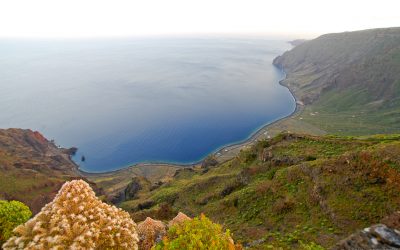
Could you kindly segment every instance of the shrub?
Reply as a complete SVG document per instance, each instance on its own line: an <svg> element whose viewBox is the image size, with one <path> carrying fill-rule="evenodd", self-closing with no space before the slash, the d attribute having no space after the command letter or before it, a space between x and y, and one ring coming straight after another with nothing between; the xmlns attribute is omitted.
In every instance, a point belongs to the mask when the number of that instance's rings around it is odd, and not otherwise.
<svg viewBox="0 0 400 250"><path fill-rule="evenodd" d="M191 220L186 220L181 223L176 224L169 228L167 236L163 238L163 241L157 244L155 248L159 250L178 249L209 249L211 250L216 249L235 249L235 246L228 230L223 232L221 225L214 223L202 214L202 215Z"/></svg>
<svg viewBox="0 0 400 250"><path fill-rule="evenodd" d="M11 237L3 246L4 249L137 249L139 240L136 230L136 225L130 217L128 213L120 209L101 202L87 183L81 180L73 180L75 181L66 182L60 190L54 200L42 208L41 212L24 224L14 229L15 236Z"/></svg>
<svg viewBox="0 0 400 250"><path fill-rule="evenodd" d="M32 215L32 213L29 208L24 203L17 201L10 201L0 200L0 246L7 240L12 236L12 230L17 226L26 222Z"/></svg>

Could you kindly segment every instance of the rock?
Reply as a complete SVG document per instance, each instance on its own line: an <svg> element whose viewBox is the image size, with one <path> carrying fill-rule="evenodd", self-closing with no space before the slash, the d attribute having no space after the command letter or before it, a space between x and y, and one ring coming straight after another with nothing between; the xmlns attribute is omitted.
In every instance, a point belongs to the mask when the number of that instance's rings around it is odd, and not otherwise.
<svg viewBox="0 0 400 250"><path fill-rule="evenodd" d="M146 201L142 203L138 204L138 210L142 210L150 208L154 205L155 205L155 202L151 200L147 200L149 201Z"/></svg>
<svg viewBox="0 0 400 250"><path fill-rule="evenodd" d="M347 238L339 242L334 249L400 249L400 232L383 224L377 224L353 234Z"/></svg>
<svg viewBox="0 0 400 250"><path fill-rule="evenodd" d="M168 227L171 227L177 224L183 223L184 221L191 220L191 218L184 214L185 213L179 212L178 215L169 222Z"/></svg>
<svg viewBox="0 0 400 250"><path fill-rule="evenodd" d="M78 150L78 148L74 147L72 147L68 149L67 148L66 153L69 155L74 156Z"/></svg>
<svg viewBox="0 0 400 250"><path fill-rule="evenodd" d="M154 245L161 241L163 237L166 233L166 227L163 222L147 217L144 221L138 224L139 244L139 249L147 250L151 249Z"/></svg>
<svg viewBox="0 0 400 250"><path fill-rule="evenodd" d="M377 237L378 240L384 244L385 244L399 248L400 246L400 232L394 229L390 228L383 224L379 224L369 228L370 233L374 236Z"/></svg>
<svg viewBox="0 0 400 250"><path fill-rule="evenodd" d="M261 156L261 160L264 162L271 160L273 158L272 147L271 147L264 149Z"/></svg>
<svg viewBox="0 0 400 250"><path fill-rule="evenodd" d="M140 179L137 177L133 177L132 180L125 189L124 194L125 192L125 200L137 199L137 192L143 188L141 184L140 183Z"/></svg>

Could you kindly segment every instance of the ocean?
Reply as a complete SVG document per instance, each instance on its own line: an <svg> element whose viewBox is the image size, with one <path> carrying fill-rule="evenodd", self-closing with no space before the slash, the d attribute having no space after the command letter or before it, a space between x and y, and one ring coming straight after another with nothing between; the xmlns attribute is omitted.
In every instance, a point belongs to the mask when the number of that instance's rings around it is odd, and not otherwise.
<svg viewBox="0 0 400 250"><path fill-rule="evenodd" d="M295 108L295 101L288 89L278 84L285 74L272 65L272 59L292 47L286 41L264 37L234 37L190 37L65 40L0 40L0 128L28 128L39 131L46 137L62 147L78 147L77 155L73 158L82 170L93 172L116 170L136 163L157 162L188 164L196 162L223 146L245 140L264 125L290 114ZM86 161L81 161L83 155Z"/></svg>

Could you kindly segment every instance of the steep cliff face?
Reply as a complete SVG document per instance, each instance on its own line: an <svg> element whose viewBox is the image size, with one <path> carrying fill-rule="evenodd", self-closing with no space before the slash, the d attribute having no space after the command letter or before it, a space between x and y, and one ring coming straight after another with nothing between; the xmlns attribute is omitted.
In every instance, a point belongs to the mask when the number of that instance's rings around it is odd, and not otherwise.
<svg viewBox="0 0 400 250"><path fill-rule="evenodd" d="M330 132L337 132L341 130L349 134L360 133L376 133L400 131L399 123L400 119L400 28L388 28L323 35L313 40L302 43L291 50L276 58L273 63L277 66L285 69L288 78L282 82L292 89L300 101L310 106L306 113L319 113L318 120L326 120L328 124L334 121L334 126L323 126ZM353 118L357 117L362 123L354 128L345 125L342 119ZM322 126L324 125L316 121L316 117L305 115L304 119L312 123ZM336 115L336 123L331 116Z"/></svg>
<svg viewBox="0 0 400 250"><path fill-rule="evenodd" d="M59 148L38 132L20 129L0 129L0 199L12 200L13 199L21 201L28 205L34 213L37 213L43 205L51 201L54 197L57 191L66 180L81 178L76 166L70 159L71 150ZM95 189L99 192L101 190Z"/></svg>

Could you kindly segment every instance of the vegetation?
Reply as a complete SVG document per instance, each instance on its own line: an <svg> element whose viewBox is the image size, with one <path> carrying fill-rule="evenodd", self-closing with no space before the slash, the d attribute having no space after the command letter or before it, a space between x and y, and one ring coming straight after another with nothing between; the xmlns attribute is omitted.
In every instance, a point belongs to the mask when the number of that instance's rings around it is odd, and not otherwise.
<svg viewBox="0 0 400 250"><path fill-rule="evenodd" d="M10 201L0 200L0 246L7 240L12 236L12 230L17 226L24 223L32 216L32 212L30 210L26 205L21 202L17 201Z"/></svg>
<svg viewBox="0 0 400 250"><path fill-rule="evenodd" d="M271 139L262 140L243 150L232 159L218 164L219 157L209 156L201 166L180 169L165 165L149 168L143 166L102 174L84 175L107 192L107 197L129 212L133 220L140 221L151 215L141 224L140 231L147 236L139 241L134 223L125 212L101 202L86 183L75 181L65 186L53 201L31 220L15 229L15 237L11 233L12 228L25 221L32 215L23 203L0 201L0 242L12 236L5 245L5 249L37 245L46 248L68 244L75 247L136 247L137 243L150 247L166 232L164 222L169 220L180 210L191 216L206 213L217 225L203 215L192 220L180 213L172 222L165 238L156 245L156 249L234 249L229 227L237 240L252 249L321 249L333 247L338 241L355 231L386 219L399 210L400 198L400 133L400 125L400 27L325 35L310 41L302 41L293 49L274 60L274 64L284 69L288 74L283 83L291 88L300 102L296 115L275 124L264 137L277 134L283 128L319 136L288 133L282 133ZM29 205L35 213L55 196L57 190L65 181L82 177L69 157L68 150L58 148L38 133L28 130L10 129L0 131L0 199L18 199Z"/></svg>
<svg viewBox="0 0 400 250"><path fill-rule="evenodd" d="M87 183L81 180L74 180L64 184L53 201L48 204L33 218L24 224L14 229L15 236L11 237L3 246L4 249L137 249L139 240L135 224L127 213L115 207L101 202Z"/></svg>
<svg viewBox="0 0 400 250"><path fill-rule="evenodd" d="M223 232L222 227L208 219L204 214L191 220L187 220L181 223L175 225L169 228L167 235L155 248L160 250L175 249L177 250L182 249L205 249L209 250L228 249L235 249L229 230Z"/></svg>
<svg viewBox="0 0 400 250"><path fill-rule="evenodd" d="M242 151L232 160L213 166L201 166L179 169L170 179L156 185L144 180L140 182L143 187L135 197L120 204L135 221L142 221L148 216L161 221L169 221L179 210L191 216L207 213L213 221L222 225L221 232L225 232L222 228L229 228L238 242L252 249L279 248L288 249L318 249L332 247L341 239L357 230L378 222L399 209L400 195L400 135L352 136L313 136L288 133L283 133L271 139L259 141L251 147ZM78 213L59 205L57 211L73 216ZM171 234L163 244L174 244L176 237ZM11 242L15 242L25 231L17 227L16 236ZM34 220L48 218L38 213ZM102 182L103 188L107 188L106 182ZM55 222L41 224L49 225Z"/></svg>
<svg viewBox="0 0 400 250"><path fill-rule="evenodd" d="M248 150L244 150L234 159L208 169L194 168L178 172L173 180L147 193L142 193L140 198L124 202L120 205L128 211L135 220L145 214L159 220L161 207L170 206L170 210L183 212L192 216L203 212L209 215L212 220L223 225L233 232L236 240L253 249L264 249L269 247L286 249L311 247L315 249L332 247L337 241L357 230L378 222L383 218L399 209L400 195L400 135L386 135L367 137L311 136L283 133L269 140L261 141ZM138 207L145 201L153 201L152 206L144 208Z"/></svg>

